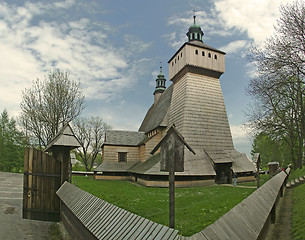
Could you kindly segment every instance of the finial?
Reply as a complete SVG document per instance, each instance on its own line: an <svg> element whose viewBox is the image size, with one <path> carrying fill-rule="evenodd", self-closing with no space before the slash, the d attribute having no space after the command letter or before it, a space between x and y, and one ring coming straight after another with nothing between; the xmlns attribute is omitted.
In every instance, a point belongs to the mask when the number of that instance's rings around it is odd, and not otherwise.
<svg viewBox="0 0 305 240"><path fill-rule="evenodd" d="M162 73L162 62L160 60L160 73Z"/></svg>
<svg viewBox="0 0 305 240"><path fill-rule="evenodd" d="M193 19L194 17L194 26L196 23L196 11L197 10L193 9L194 14Z"/></svg>

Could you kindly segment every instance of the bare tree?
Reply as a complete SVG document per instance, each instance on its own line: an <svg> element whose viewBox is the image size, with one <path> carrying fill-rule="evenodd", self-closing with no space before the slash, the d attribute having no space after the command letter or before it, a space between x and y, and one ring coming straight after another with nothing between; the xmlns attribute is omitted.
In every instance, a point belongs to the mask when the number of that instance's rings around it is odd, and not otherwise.
<svg viewBox="0 0 305 240"><path fill-rule="evenodd" d="M285 140L290 147L292 161L296 167L301 167L304 149L303 145L305 133L305 108L304 97L305 89L304 85L305 75L305 4L301 1L296 1L291 4L283 6L280 8L281 16L275 28L275 34L266 41L264 48L253 47L251 53L250 58L253 64L256 68L257 77L251 80L248 88L248 92L255 100L255 106L252 110L248 112L249 121L252 128L258 132L262 131L266 133L274 139Z"/></svg>
<svg viewBox="0 0 305 240"><path fill-rule="evenodd" d="M80 83L69 79L69 73L57 69L49 72L42 80L38 79L32 83L32 89L25 89L22 93L22 100L20 105L22 112L20 119L21 124L25 129L28 134L34 135L38 142L39 147L46 146L49 142L65 124L75 119L81 112L84 108L84 96L80 88Z"/></svg>
<svg viewBox="0 0 305 240"><path fill-rule="evenodd" d="M90 171L93 167L94 162L99 153L102 151L101 147L104 141L105 130L112 128L108 124L104 122L102 118L98 117L92 117L90 118L79 118L74 121L75 129L75 133L80 142L81 146L77 151L77 155L78 154L82 160L85 166L87 171Z"/></svg>

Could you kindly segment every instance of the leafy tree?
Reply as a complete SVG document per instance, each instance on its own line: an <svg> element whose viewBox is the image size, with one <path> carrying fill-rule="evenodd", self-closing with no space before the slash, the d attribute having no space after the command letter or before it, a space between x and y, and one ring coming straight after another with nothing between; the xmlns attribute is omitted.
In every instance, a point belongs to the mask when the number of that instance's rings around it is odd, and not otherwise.
<svg viewBox="0 0 305 240"><path fill-rule="evenodd" d="M46 146L49 142L65 124L75 119L81 112L84 108L84 97L80 88L80 84L77 82L69 79L69 73L56 69L48 73L48 76L45 76L43 80L38 79L32 83L32 89L25 89L22 94L22 100L20 106L22 111L20 119L21 119L21 124L29 134L33 135L37 139L39 147Z"/></svg>
<svg viewBox="0 0 305 240"><path fill-rule="evenodd" d="M260 153L261 163L261 167L268 167L268 162L279 162L281 166L282 162L281 155L279 150L280 146L265 133L261 132L255 136L252 146L251 155L253 155L256 153Z"/></svg>
<svg viewBox="0 0 305 240"><path fill-rule="evenodd" d="M275 28L275 34L266 41L264 48L253 47L251 53L250 58L256 69L257 77L251 79L248 89L248 93L255 101L255 106L248 111L248 121L252 129L258 133L262 131L267 134L274 141L281 142L281 146L289 146L290 158L295 167L302 167L303 162L304 148L303 144L305 136L305 102L304 97L305 89L304 85L305 75L305 3L301 1L296 1L291 4L281 7L281 18L279 19Z"/></svg>
<svg viewBox="0 0 305 240"><path fill-rule="evenodd" d="M104 122L102 118L98 117L92 117L90 118L79 118L74 121L75 129L75 133L80 142L81 146L80 148L76 150L78 156L82 161L87 170L90 171L93 167L93 165L99 154L102 150L101 147L104 140L105 130L112 128L108 124Z"/></svg>
<svg viewBox="0 0 305 240"><path fill-rule="evenodd" d="M8 114L5 109L0 116L0 147L1 145L0 152L0 170L3 171L18 172L23 169L23 155L25 143L25 138L22 133L17 129L16 122L13 118L9 118Z"/></svg>

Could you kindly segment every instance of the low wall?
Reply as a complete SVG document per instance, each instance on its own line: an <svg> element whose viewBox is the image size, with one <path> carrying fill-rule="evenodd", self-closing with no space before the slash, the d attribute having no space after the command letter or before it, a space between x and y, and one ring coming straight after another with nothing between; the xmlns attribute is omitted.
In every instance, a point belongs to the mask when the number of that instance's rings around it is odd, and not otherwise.
<svg viewBox="0 0 305 240"><path fill-rule="evenodd" d="M154 222L120 208L105 201L86 192L67 182L65 182L60 188L57 193L62 203L61 212L61 219L64 225L71 235L72 239L136 239L140 240L145 239L178 239L182 238L178 235L178 231Z"/></svg>
<svg viewBox="0 0 305 240"><path fill-rule="evenodd" d="M290 169L285 172L283 171L276 175L240 203L233 208L214 223L210 225L200 232L190 237L182 238L186 240L188 239L205 240L209 239L218 240L229 240L233 239L238 240L264 239L265 236L270 225L275 222L276 207L280 197L283 196L283 192Z"/></svg>
<svg viewBox="0 0 305 240"><path fill-rule="evenodd" d="M276 207L283 193L290 169L280 172L258 189L215 222L200 232L190 237L185 237L179 236L178 231L156 223L108 203L103 200L92 195L67 182L64 183L57 192L61 202L61 220L71 235L73 239L165 239L204 240L229 240L233 239L238 240L251 240L264 239L270 225L275 222Z"/></svg>

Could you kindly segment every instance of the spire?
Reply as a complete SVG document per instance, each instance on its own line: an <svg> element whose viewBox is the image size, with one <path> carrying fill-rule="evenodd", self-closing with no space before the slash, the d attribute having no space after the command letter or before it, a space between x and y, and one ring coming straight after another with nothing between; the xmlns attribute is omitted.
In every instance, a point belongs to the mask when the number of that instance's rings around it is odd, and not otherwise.
<svg viewBox="0 0 305 240"><path fill-rule="evenodd" d="M154 94L157 92L163 93L166 88L165 85L166 80L164 75L162 71L162 62L160 62L160 72L157 77L156 82L156 86Z"/></svg>
<svg viewBox="0 0 305 240"><path fill-rule="evenodd" d="M193 26L192 24L189 28L189 30L186 34L188 37L189 41L195 41L195 40L203 42L202 41L202 36L204 35L203 31L202 31L200 26L196 24L196 17L195 12L197 11L193 10L194 11L194 15L193 17L194 21Z"/></svg>
<svg viewBox="0 0 305 240"><path fill-rule="evenodd" d="M165 90L166 89L165 84L166 80L164 75L162 71L162 62L160 62L160 72L157 77L156 81L156 85L154 93L155 99L155 104L158 101L161 95Z"/></svg>

